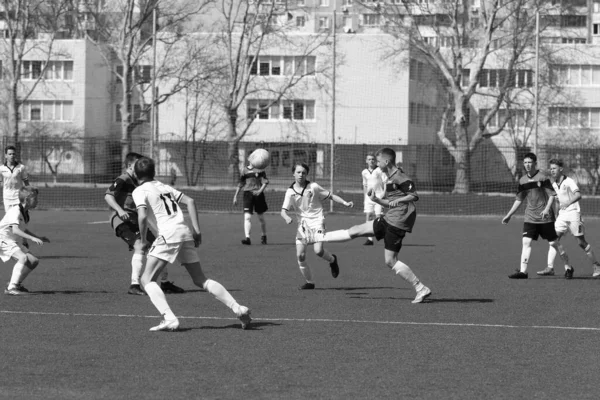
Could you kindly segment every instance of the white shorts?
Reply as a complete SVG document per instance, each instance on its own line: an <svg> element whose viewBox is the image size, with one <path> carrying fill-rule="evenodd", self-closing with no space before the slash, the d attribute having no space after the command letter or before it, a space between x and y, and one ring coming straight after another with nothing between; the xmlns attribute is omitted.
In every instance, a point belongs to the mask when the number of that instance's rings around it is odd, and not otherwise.
<svg viewBox="0 0 600 400"><path fill-rule="evenodd" d="M366 195L365 194L364 203L364 213L373 213L376 215L382 215L383 213L383 206L379 204L374 202Z"/></svg>
<svg viewBox="0 0 600 400"><path fill-rule="evenodd" d="M302 242L297 238L301 237L301 229L302 221L304 221L305 225L310 229L314 231L325 233L325 222L323 218L316 218L308 219L309 218L301 220L298 224L298 228L296 237L297 239L296 242L298 243Z"/></svg>
<svg viewBox="0 0 600 400"><path fill-rule="evenodd" d="M174 264L177 261L182 264L191 264L197 262L201 262L196 248L193 241L184 241L186 242L170 243L163 243L165 242L154 244L150 249L148 255Z"/></svg>
<svg viewBox="0 0 600 400"><path fill-rule="evenodd" d="M9 261L15 253L19 250L26 254L29 253L29 249L19 243L12 241L0 241L0 259L4 262Z"/></svg>
<svg viewBox="0 0 600 400"><path fill-rule="evenodd" d="M555 230L559 235L564 234L568 231L571 231L572 235L576 237L583 236L585 231L583 222L581 218L577 219L571 218L571 220L562 219L559 213L559 216L555 222Z"/></svg>
<svg viewBox="0 0 600 400"><path fill-rule="evenodd" d="M7 210L12 207L17 206L21 203L20 202L17 198L17 200L4 200L4 207L5 213L9 211Z"/></svg>

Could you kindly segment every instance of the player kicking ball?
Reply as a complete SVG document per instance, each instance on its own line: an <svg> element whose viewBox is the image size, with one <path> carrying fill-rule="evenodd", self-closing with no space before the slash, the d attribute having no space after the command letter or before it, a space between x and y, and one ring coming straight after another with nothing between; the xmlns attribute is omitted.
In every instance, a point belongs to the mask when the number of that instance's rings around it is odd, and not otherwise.
<svg viewBox="0 0 600 400"><path fill-rule="evenodd" d="M28 210L36 208L38 201L38 190L30 186L20 188L19 193L20 204L9 208L0 222L0 258L3 262L7 262L11 258L16 260L10 281L4 292L7 295L26 295L29 291L21 284L26 278L39 264L39 259L31 253L26 245L26 241L30 240L39 245L43 245L44 242L49 242L49 238L37 236L26 228L30 218Z"/></svg>
<svg viewBox="0 0 600 400"><path fill-rule="evenodd" d="M141 281L146 293L163 318L160 324L150 329L150 331L173 331L178 329L179 321L169 306L164 293L156 281L162 270L170 263L179 262L185 267L195 284L210 293L232 310L242 323L242 329L247 329L251 321L250 311L247 307L239 305L226 289L219 283L204 276L196 248L201 244L201 236L195 201L177 190L154 179L155 175L155 162L151 159L142 156L135 164L134 170L139 183L132 194L138 213L138 219L143 245L147 248L150 244L147 239L146 232L150 224L157 229L156 238L149 250ZM194 232L186 225L180 203L187 205Z"/></svg>
<svg viewBox="0 0 600 400"><path fill-rule="evenodd" d="M302 243L331 242L344 242L359 237L368 237L373 236L378 240L384 239L385 249L385 264L413 286L416 292L416 296L412 303L421 303L432 294L431 290L422 283L413 272L410 267L398 259L398 255L401 248L403 239L407 233L411 232L416 219L416 210L415 203L418 199L414 183L396 165L396 155L394 150L390 148L382 148L376 154L377 166L387 175L384 198L378 198L373 190L368 191L369 198L376 203L389 208L385 216L354 226L347 230L332 231L324 234L306 227L300 231Z"/></svg>

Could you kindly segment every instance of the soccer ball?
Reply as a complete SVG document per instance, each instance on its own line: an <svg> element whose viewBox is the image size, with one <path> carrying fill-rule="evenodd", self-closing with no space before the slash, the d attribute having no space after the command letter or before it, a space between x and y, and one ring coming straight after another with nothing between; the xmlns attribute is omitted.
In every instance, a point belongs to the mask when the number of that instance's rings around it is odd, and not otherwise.
<svg viewBox="0 0 600 400"><path fill-rule="evenodd" d="M264 169L269 166L270 162L270 155L268 151L260 148L253 151L248 158L249 163L256 169Z"/></svg>

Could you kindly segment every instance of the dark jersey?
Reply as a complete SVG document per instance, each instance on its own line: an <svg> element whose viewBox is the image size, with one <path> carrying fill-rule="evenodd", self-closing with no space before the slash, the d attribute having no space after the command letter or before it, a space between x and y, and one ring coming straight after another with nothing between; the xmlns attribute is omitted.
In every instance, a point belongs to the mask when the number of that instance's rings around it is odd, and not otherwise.
<svg viewBox="0 0 600 400"><path fill-rule="evenodd" d="M248 169L247 167L244 167L240 179L238 186L244 190L242 191L252 191L260 189L263 183L269 184L265 171L263 170Z"/></svg>
<svg viewBox="0 0 600 400"><path fill-rule="evenodd" d="M411 232L416 220L416 209L414 201L406 203L400 203L397 207L391 208L386 213L384 218L388 224L401 229L407 232ZM418 199L415 186L408 176L399 170L396 170L392 175L387 178L385 185L385 199L391 201L409 195L414 195Z"/></svg>
<svg viewBox="0 0 600 400"><path fill-rule="evenodd" d="M136 207L132 197L133 190L138 186L136 180L126 172L115 179L112 185L107 189L106 194L114 196L114 197L118 205L126 211L134 215L131 219L132 222L137 223L137 216ZM118 217L116 212L111 213L111 223L114 229L123 222Z"/></svg>
<svg viewBox="0 0 600 400"><path fill-rule="evenodd" d="M555 220L554 214L552 209L550 209L550 217L544 219L541 215L547 204L550 197L555 195L551 182L543 172L538 171L533 176L525 175L520 179L516 197L520 201L526 201L525 216L524 222L539 224L551 222Z"/></svg>

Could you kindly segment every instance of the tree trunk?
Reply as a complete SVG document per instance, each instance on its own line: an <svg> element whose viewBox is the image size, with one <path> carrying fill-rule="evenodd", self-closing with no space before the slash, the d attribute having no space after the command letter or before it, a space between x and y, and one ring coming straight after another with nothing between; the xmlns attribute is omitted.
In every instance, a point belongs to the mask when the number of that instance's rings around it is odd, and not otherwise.
<svg viewBox="0 0 600 400"><path fill-rule="evenodd" d="M454 129L456 136L456 143L454 153L454 157L456 164L456 178L453 193L465 194L470 192L470 158L471 154L468 133L469 120L468 119L468 111L469 103L468 98L459 92L454 95L455 102L454 105Z"/></svg>
<svg viewBox="0 0 600 400"><path fill-rule="evenodd" d="M455 156L456 166L456 174L455 185L452 193L459 194L465 194L470 192L470 153L467 147L458 149Z"/></svg>
<svg viewBox="0 0 600 400"><path fill-rule="evenodd" d="M239 163L239 140L237 136L236 125L237 127L237 110L228 110L229 117L228 122L228 173L232 180L232 184L237 184L239 180L240 176Z"/></svg>
<svg viewBox="0 0 600 400"><path fill-rule="evenodd" d="M14 85L10 98L9 104L8 117L8 127L10 136L12 140L13 144L16 148L17 158L19 159L21 155L20 152L21 148L20 144L19 125L19 114L17 96L17 87L18 86Z"/></svg>

